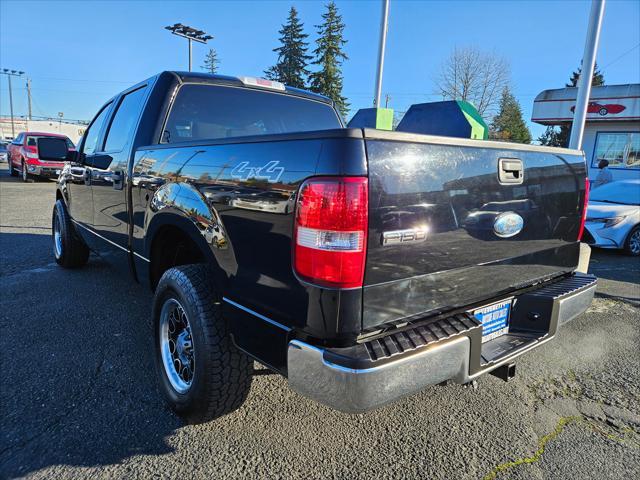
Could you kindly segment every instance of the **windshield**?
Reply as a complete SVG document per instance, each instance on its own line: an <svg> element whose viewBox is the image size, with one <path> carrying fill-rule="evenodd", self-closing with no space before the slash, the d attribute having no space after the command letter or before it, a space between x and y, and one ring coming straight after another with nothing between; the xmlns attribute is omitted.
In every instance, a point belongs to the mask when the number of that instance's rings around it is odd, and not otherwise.
<svg viewBox="0 0 640 480"><path fill-rule="evenodd" d="M631 205L640 205L640 181L621 181L617 182L612 182L593 189L590 194L590 200L611 203L617 203Z"/></svg>
<svg viewBox="0 0 640 480"><path fill-rule="evenodd" d="M180 89L168 118L162 138L162 143L170 143L199 140L205 140L268 134L288 133L341 128L340 120L331 105L321 102L284 94L252 89L210 85L201 85L187 84Z"/></svg>

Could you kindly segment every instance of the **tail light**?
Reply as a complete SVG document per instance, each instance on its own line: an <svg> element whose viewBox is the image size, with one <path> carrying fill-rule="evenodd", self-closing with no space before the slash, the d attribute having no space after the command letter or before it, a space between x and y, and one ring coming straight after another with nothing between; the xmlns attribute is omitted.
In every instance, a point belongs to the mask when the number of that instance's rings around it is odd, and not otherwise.
<svg viewBox="0 0 640 480"><path fill-rule="evenodd" d="M584 203L581 218L578 235L578 240L579 242L582 238L584 230L587 212L589 198L590 188L590 182L588 176L585 180L585 184Z"/></svg>
<svg viewBox="0 0 640 480"><path fill-rule="evenodd" d="M294 236L294 269L299 276L310 283L336 288L353 288L362 286L364 273L368 222L368 180L363 177L327 177L308 180L301 185L297 203Z"/></svg>

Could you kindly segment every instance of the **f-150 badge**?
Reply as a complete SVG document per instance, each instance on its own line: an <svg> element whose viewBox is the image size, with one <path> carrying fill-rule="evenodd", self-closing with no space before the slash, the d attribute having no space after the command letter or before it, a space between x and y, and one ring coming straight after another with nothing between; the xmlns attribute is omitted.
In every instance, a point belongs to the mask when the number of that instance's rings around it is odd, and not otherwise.
<svg viewBox="0 0 640 480"><path fill-rule="evenodd" d="M238 164L231 172L231 177L239 180L246 181L250 179L265 180L270 183L277 183L284 172L284 168L279 166L279 161L271 161L262 166L250 166L250 162L245 161Z"/></svg>

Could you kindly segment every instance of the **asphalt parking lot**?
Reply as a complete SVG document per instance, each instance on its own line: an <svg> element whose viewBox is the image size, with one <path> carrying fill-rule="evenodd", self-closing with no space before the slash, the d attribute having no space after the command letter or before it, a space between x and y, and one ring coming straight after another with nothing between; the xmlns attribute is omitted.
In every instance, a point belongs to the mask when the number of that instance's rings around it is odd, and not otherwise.
<svg viewBox="0 0 640 480"><path fill-rule="evenodd" d="M640 261L612 252L593 252L591 270L601 278L600 289L590 310L563 329L556 339L517 361L518 376L508 384L491 376L480 378L478 390L457 385L435 387L380 410L361 415L345 415L311 402L288 389L286 380L276 376L256 376L248 402L236 413L205 425L186 426L164 406L155 387L152 353L149 291L130 282L107 261L93 256L87 268L73 271L58 269L51 254L50 220L55 184L48 181L24 184L8 176L5 163L0 165L0 327L1 395L0 479L27 476L34 478L298 478L573 479L640 478Z"/></svg>

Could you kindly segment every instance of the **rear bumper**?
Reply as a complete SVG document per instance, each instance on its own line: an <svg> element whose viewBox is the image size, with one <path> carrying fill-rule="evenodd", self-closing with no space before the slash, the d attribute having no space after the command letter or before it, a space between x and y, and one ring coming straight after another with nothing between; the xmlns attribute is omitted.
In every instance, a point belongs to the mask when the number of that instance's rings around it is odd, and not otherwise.
<svg viewBox="0 0 640 480"><path fill-rule="evenodd" d="M482 328L478 321L468 312L410 325L388 335L347 348L325 349L294 339L288 345L288 379L292 388L303 395L341 411L349 413L357 413L376 408L417 392L428 386L451 380L458 383L465 383L512 361L519 356L553 338L558 327L570 321L585 311L591 303L596 289L596 277L589 275L577 274L515 297L512 309L510 334L482 344Z"/></svg>

